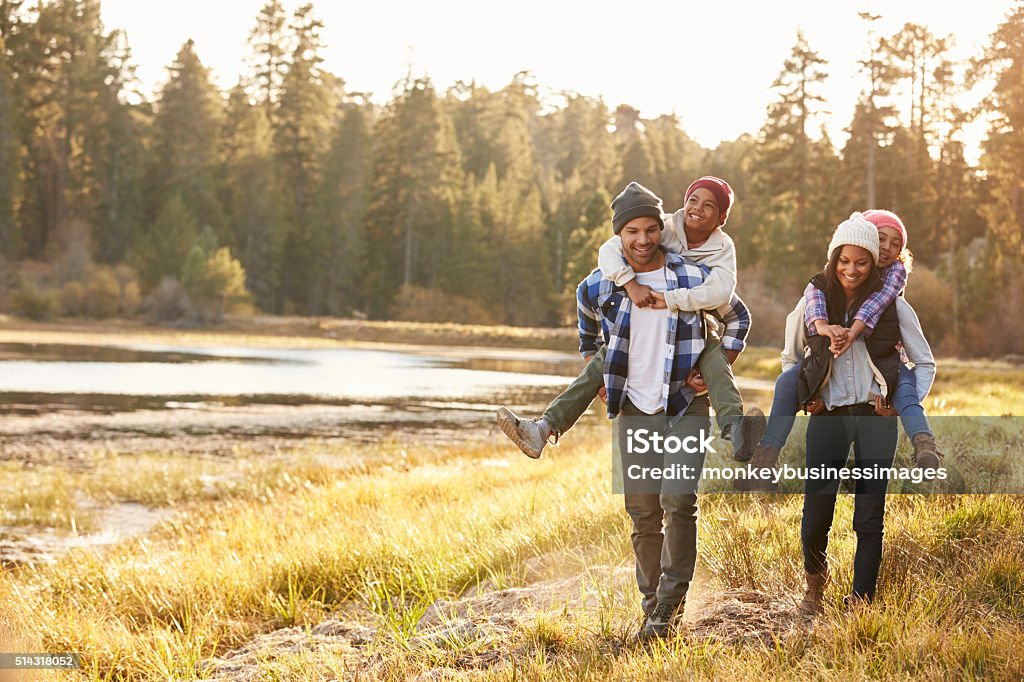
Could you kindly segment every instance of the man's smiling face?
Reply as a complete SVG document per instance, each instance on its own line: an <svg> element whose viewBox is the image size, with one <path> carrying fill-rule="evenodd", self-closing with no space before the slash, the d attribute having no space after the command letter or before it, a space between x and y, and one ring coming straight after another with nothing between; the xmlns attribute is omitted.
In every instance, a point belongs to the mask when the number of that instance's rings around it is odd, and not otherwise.
<svg viewBox="0 0 1024 682"><path fill-rule="evenodd" d="M660 252L659 247L661 239L661 225L658 220L652 217L639 217L627 222L620 232L622 243L623 252L633 269L638 272L649 271L658 268Z"/></svg>

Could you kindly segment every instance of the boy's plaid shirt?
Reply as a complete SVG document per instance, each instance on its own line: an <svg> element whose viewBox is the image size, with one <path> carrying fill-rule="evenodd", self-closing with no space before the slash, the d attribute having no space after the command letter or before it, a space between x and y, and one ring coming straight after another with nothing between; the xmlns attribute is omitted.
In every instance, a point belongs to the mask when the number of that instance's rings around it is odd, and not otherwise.
<svg viewBox="0 0 1024 682"><path fill-rule="evenodd" d="M626 397L631 303L623 288L604 278L600 269L596 269L577 287L577 306L581 355L588 357L597 352L601 345L607 344L604 373L609 419L617 416ZM668 416L683 415L694 395L694 391L685 382L704 348L706 331L703 313L683 311L674 315L668 313L664 381L662 390L663 406ZM726 324L723 347L742 351L750 325L750 313L740 299L734 295L729 303L712 312ZM667 278L666 283L669 290L685 287L692 288L701 284L709 273L709 269L666 251L666 268L676 276Z"/></svg>
<svg viewBox="0 0 1024 682"><path fill-rule="evenodd" d="M873 331L885 309L894 302L897 296L904 290L908 276L905 265L901 261L897 260L882 270L883 285L881 289L873 293L863 302L854 318L864 322L866 329L865 334L869 335ZM804 295L806 300L804 322L810 336L818 334L813 324L816 319L828 320L825 294L810 282L805 289Z"/></svg>

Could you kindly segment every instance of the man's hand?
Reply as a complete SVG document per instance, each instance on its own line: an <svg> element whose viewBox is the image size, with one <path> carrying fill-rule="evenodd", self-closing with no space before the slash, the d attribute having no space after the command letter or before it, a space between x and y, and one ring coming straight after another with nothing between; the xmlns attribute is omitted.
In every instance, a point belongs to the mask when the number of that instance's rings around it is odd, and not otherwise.
<svg viewBox="0 0 1024 682"><path fill-rule="evenodd" d="M633 304L641 308L656 304L653 290L648 286L640 284L634 278L625 284L624 287Z"/></svg>
<svg viewBox="0 0 1024 682"><path fill-rule="evenodd" d="M606 406L608 402L607 394L607 390L605 386L601 386L597 393L597 395Z"/></svg>
<svg viewBox="0 0 1024 682"><path fill-rule="evenodd" d="M739 356L741 351L737 350L725 350L725 354L729 365L733 365Z"/></svg>
<svg viewBox="0 0 1024 682"><path fill-rule="evenodd" d="M805 410L813 415L818 415L825 411L825 402L819 397L815 397L814 399L808 402L805 406Z"/></svg>
<svg viewBox="0 0 1024 682"><path fill-rule="evenodd" d="M703 393L707 391L707 387L699 370L694 367L689 374L685 383L693 389L698 394Z"/></svg>
<svg viewBox="0 0 1024 682"><path fill-rule="evenodd" d="M889 417L898 416L898 411L891 406L885 407L881 396L875 396L875 411L877 415Z"/></svg>

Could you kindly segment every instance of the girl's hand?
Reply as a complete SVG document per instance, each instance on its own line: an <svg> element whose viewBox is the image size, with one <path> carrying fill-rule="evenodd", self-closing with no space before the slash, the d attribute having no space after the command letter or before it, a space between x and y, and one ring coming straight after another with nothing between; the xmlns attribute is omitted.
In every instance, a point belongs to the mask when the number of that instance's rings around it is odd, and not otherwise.
<svg viewBox="0 0 1024 682"><path fill-rule="evenodd" d="M838 352L834 352L834 357L838 358L840 356L852 347L854 341L858 338L859 334L856 329L851 329L845 338L842 345L838 348Z"/></svg>
<svg viewBox="0 0 1024 682"><path fill-rule="evenodd" d="M839 325L827 325L824 329L824 335L830 339L830 349L834 357L838 357L849 348L850 341L848 335L849 330Z"/></svg>
<svg viewBox="0 0 1024 682"><path fill-rule="evenodd" d="M888 417L898 416L898 411L891 406L885 407L881 396L875 396L875 411L877 415Z"/></svg>
<svg viewBox="0 0 1024 682"><path fill-rule="evenodd" d="M644 308L650 305L654 305L656 301L653 290L648 286L640 284L634 279L626 283L624 287L633 304L640 308Z"/></svg>
<svg viewBox="0 0 1024 682"><path fill-rule="evenodd" d="M817 415L825 411L825 405L823 400L819 397L815 397L814 399L808 402L805 406L806 411L813 415Z"/></svg>
<svg viewBox="0 0 1024 682"><path fill-rule="evenodd" d="M654 299L654 303L650 307L657 309L667 309L667 303L665 297L663 293L654 291L652 289L652 296Z"/></svg>

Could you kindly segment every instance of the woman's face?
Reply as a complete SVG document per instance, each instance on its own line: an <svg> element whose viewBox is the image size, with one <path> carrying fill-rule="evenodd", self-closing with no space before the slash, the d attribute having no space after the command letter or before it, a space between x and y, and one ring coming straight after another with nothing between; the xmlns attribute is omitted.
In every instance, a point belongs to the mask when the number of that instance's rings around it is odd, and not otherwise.
<svg viewBox="0 0 1024 682"><path fill-rule="evenodd" d="M878 268L885 268L895 260L899 255L903 247L902 238L899 232L895 228L887 227L878 228L879 244L879 253Z"/></svg>
<svg viewBox="0 0 1024 682"><path fill-rule="evenodd" d="M843 245L836 266L836 276L842 287L849 292L854 292L865 283L871 270L875 266L870 253L862 247L851 245Z"/></svg>

